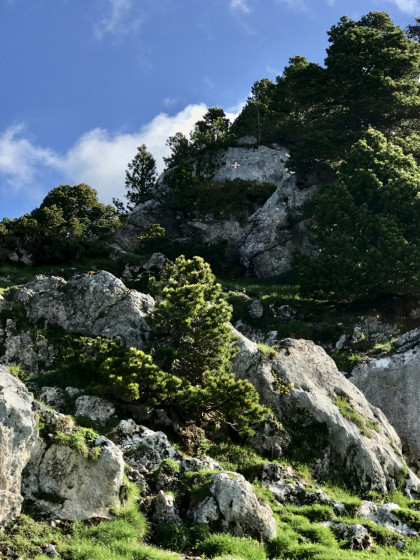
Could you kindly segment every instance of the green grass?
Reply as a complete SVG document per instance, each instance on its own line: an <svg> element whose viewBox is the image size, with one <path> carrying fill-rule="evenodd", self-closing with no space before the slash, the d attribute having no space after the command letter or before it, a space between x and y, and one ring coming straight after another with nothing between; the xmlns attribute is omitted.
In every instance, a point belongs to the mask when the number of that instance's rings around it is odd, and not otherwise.
<svg viewBox="0 0 420 560"><path fill-rule="evenodd" d="M221 533L212 535L196 545L197 551L200 555L203 555L208 558L221 558L226 557L235 558L239 558L243 560L265 560L266 556L265 550L258 541L250 538L242 537L235 537L225 533Z"/></svg>

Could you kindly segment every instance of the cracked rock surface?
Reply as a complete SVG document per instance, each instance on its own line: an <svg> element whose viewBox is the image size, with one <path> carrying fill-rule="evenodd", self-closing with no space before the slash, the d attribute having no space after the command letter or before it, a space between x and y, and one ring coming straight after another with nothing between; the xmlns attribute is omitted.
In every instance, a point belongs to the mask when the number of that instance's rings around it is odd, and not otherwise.
<svg viewBox="0 0 420 560"><path fill-rule="evenodd" d="M29 320L34 321L45 319L48 323L60 326L68 332L101 336L108 338L118 337L124 345L142 349L147 338L148 327L144 318L153 307L155 300L150 296L127 288L122 281L105 270L96 273L76 275L66 282L63 278L38 275L34 280L22 286L17 290L15 298L23 304Z"/></svg>

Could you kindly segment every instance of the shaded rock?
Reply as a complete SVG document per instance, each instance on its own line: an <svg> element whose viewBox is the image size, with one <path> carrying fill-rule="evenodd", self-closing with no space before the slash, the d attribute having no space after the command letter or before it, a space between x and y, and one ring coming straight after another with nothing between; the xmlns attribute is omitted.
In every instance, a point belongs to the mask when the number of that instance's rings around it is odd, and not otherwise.
<svg viewBox="0 0 420 560"><path fill-rule="evenodd" d="M260 394L261 401L270 407L289 432L294 434L293 444L298 446L301 453L314 460L315 475L325 479L330 479L337 475L343 477L351 487L361 490L375 490L386 493L396 488L396 481L402 477L406 479L406 492L415 495L420 489L420 481L411 471L407 471L401 456L401 443L395 431L380 410L370 405L363 394L337 370L336 365L323 349L310 341L285 339L276 357L269 360L263 358L256 345L242 336L238 343L240 350L234 359L233 365L236 378L248 378ZM342 409L350 411L346 417L341 413L337 403L341 403Z"/></svg>
<svg viewBox="0 0 420 560"><path fill-rule="evenodd" d="M281 319L284 321L292 321L298 319L298 312L289 305L285 304L270 304L270 309L274 317Z"/></svg>
<svg viewBox="0 0 420 560"><path fill-rule="evenodd" d="M105 271L91 274L75 275L68 281L58 277L36 276L34 280L18 288L15 298L23 304L29 320L34 321L43 319L52 324L59 325L68 332L101 336L108 338L117 337L127 346L142 348L146 340L149 329L144 318L153 307L153 297L126 288L124 284L110 273Z"/></svg>
<svg viewBox="0 0 420 560"><path fill-rule="evenodd" d="M262 206L248 216L241 219L230 215L223 219L215 215L195 216L186 216L173 210L170 203L171 195L165 183L165 173L160 177L155 189L154 198L136 207L128 217L127 224L116 232L113 243L125 250L132 250L138 243L137 237L152 223L160 223L179 243L204 243L208 245L226 244L227 248L225 255L227 260L240 263L249 271L259 277L278 275L290 268L293 251L297 249L307 253L311 253L306 227L299 217L299 211L305 201L312 197L316 188L311 181L298 183L294 175L287 170L286 165L289 156L287 150L277 145L271 147L263 146L254 147L244 146L230 147L213 155L209 166L203 165L200 169L200 173L215 182L227 182L238 179L263 183L268 182L276 185L277 189Z"/></svg>
<svg viewBox="0 0 420 560"><path fill-rule="evenodd" d="M143 426L137 426L133 420L122 420L117 428L118 438L118 445L124 452L126 461L132 468L142 473L150 472L157 468L163 459L171 459L181 461L183 456L171 446L166 435L159 431L155 432Z"/></svg>
<svg viewBox="0 0 420 560"><path fill-rule="evenodd" d="M402 509L396 503L388 503L381 506L376 506L373 502L363 501L357 510L356 515L362 518L369 519L376 523L405 536L413 536L418 535L416 531L400 521L398 517L393 512Z"/></svg>
<svg viewBox="0 0 420 560"><path fill-rule="evenodd" d="M63 412L65 406L64 391L58 387L53 387L43 386L38 395L38 399L47 405L53 408L59 412Z"/></svg>
<svg viewBox="0 0 420 560"><path fill-rule="evenodd" d="M106 424L112 417L115 413L115 408L112 403L102 398L96 396L82 395L75 400L75 418L82 417L88 418L97 425L102 426Z"/></svg>
<svg viewBox="0 0 420 560"><path fill-rule="evenodd" d="M110 441L104 438L98 444L100 448L99 458L95 461L90 460L82 455L77 449L63 445L56 444L48 445L44 440L39 440L23 475L22 492L26 499L36 504L36 507L46 515L65 520L86 519L93 517L110 518L112 508L121 506L120 491L123 481L124 463L121 451Z"/></svg>
<svg viewBox="0 0 420 560"><path fill-rule="evenodd" d="M255 319L258 319L262 317L264 313L264 309L262 303L258 300L254 300L250 305L248 309L248 312L251 317Z"/></svg>
<svg viewBox="0 0 420 560"><path fill-rule="evenodd" d="M378 342L392 339L394 337L400 332L396 326L382 321L377 316L362 316L357 324L354 326L351 340L356 343L362 340L369 340L373 342Z"/></svg>
<svg viewBox="0 0 420 560"><path fill-rule="evenodd" d="M5 366L0 366L0 526L9 523L20 514L22 501L21 492L21 474L29 460L37 438L37 433L34 414L32 410L32 396L21 382L10 374Z"/></svg>
<svg viewBox="0 0 420 560"><path fill-rule="evenodd" d="M245 480L243 476L236 473L224 472L213 475L209 492L210 496L198 505L191 513L195 523L202 523L206 524L219 523L224 530L230 530L235 536L248 535L254 537L258 537L260 533L267 539L276 536L276 524L270 507L259 502L251 485Z"/></svg>
<svg viewBox="0 0 420 560"><path fill-rule="evenodd" d="M370 361L357 367L353 371L350 379L365 395L373 405L380 407L401 438L404 453L408 459L410 464L416 471L420 473L420 417L419 413L420 399L420 329L416 329L402 336L395 344L397 351L390 356Z"/></svg>
<svg viewBox="0 0 420 560"><path fill-rule="evenodd" d="M157 495L144 504L146 510L148 514L148 517L153 523L158 525L174 523L182 523L178 512L173 495L165 494L161 489Z"/></svg>

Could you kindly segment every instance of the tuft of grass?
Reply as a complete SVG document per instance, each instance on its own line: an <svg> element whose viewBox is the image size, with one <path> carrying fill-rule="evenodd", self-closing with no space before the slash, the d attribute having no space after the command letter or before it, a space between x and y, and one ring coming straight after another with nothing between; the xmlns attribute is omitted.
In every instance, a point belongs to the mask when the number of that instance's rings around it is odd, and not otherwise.
<svg viewBox="0 0 420 560"><path fill-rule="evenodd" d="M218 534L214 534L202 541L197 543L196 547L199 554L204 555L209 558L224 557L239 558L243 560L266 560L266 553L264 547L260 546L260 542L248 537L236 537L223 533Z"/></svg>

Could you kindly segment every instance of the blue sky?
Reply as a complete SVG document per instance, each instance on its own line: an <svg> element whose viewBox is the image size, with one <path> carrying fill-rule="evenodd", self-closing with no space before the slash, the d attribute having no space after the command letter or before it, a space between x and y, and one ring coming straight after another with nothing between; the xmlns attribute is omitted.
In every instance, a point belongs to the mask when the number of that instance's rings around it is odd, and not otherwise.
<svg viewBox="0 0 420 560"><path fill-rule="evenodd" d="M387 11L398 25L404 27L420 14L420 0L0 0L0 74L2 84L0 110L0 217L16 217L37 207L47 192L58 185L85 182L97 189L101 201L110 202L113 196L124 197L124 170L135 154L137 146L145 142L161 169L166 139L178 130L187 133L209 106L221 106L233 117L247 97L254 82L264 77L274 79L281 72L291 56L301 54L316 62L323 63L327 41L327 30L345 14L355 19L372 10Z"/></svg>

